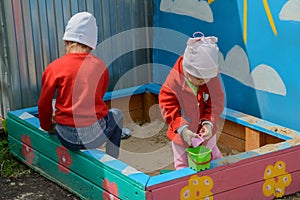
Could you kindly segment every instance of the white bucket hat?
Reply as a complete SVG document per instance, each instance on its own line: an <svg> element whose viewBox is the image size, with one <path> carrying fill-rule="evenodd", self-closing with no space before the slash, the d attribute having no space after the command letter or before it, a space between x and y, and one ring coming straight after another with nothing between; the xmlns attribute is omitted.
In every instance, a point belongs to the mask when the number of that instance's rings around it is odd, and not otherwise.
<svg viewBox="0 0 300 200"><path fill-rule="evenodd" d="M203 33L199 32L195 32L193 35L193 38L189 38L187 42L187 46L184 53L183 58L183 69L190 74L198 78L206 79L216 77L218 72L218 59L219 49L216 43L219 39L213 36L205 37ZM196 34L202 34L200 37L196 37Z"/></svg>
<svg viewBox="0 0 300 200"><path fill-rule="evenodd" d="M95 49L97 44L98 30L95 17L91 14L87 12L81 12L72 16L68 22L65 31L63 38L64 41L71 41L80 43L88 46L92 48L93 49Z"/></svg>

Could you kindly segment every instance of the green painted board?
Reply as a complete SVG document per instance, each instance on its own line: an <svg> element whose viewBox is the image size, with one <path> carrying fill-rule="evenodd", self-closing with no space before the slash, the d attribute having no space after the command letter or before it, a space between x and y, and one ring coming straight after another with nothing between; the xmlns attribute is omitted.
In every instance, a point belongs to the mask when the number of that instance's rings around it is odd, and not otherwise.
<svg viewBox="0 0 300 200"><path fill-rule="evenodd" d="M117 187L120 188L126 188L126 190L119 190L118 197L122 199L134 199L138 200L145 199L145 186L124 175L114 168L109 167L108 163L115 164L114 162L120 163L120 161L113 159L109 160L111 157L103 153L103 157L106 157L106 164L105 164L86 154L80 151L73 152L63 147L58 141L56 137L45 132L35 131L38 128L28 127L8 117L7 120L10 138L18 141L28 143L34 151L40 153L37 155L41 155L56 163L64 163L67 169L83 177L97 187L102 187L104 179L106 184L111 186L113 188ZM36 166L39 161L40 157L35 157L31 158L31 165ZM19 145L19 151L23 151ZM11 147L13 144L9 143ZM48 173L47 169L45 172Z"/></svg>
<svg viewBox="0 0 300 200"><path fill-rule="evenodd" d="M22 151L22 142L10 136L9 137L10 147L12 152L16 157L39 173L47 178L72 192L78 196L82 199L104 199L102 195L106 195L103 189L90 182L85 178L71 171L67 174L62 172L58 169L58 163L38 152L34 150L31 151L34 155L34 164L28 163L24 157Z"/></svg>

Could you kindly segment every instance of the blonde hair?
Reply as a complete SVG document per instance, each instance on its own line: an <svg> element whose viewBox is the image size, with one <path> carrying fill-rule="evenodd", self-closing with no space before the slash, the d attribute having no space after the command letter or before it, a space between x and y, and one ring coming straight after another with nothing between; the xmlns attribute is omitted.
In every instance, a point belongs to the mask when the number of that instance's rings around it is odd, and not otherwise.
<svg viewBox="0 0 300 200"><path fill-rule="evenodd" d="M65 41L65 45L66 53L76 53L91 52L92 50L92 48L83 44L77 42L69 41Z"/></svg>

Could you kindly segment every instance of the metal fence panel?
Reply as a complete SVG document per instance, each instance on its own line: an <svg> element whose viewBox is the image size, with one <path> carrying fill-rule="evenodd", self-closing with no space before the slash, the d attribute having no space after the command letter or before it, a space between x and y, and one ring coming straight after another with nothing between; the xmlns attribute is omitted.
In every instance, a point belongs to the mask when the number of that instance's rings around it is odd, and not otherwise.
<svg viewBox="0 0 300 200"><path fill-rule="evenodd" d="M86 11L91 12L97 18L98 32L98 44L112 37L117 35L116 41L110 41L110 45L100 46L104 49L96 49L93 53L100 57L104 62L109 63L109 70L111 78L109 89L122 88L148 83L152 81L151 56L151 49L135 49L136 43L146 40L151 47L151 34L121 35L122 32L137 28L153 26L153 2L148 0L51 0L2 0L0 3L0 18L1 26L0 33L1 39L0 48L0 92L0 115L5 116L8 111L37 105L39 95L41 86L41 77L42 73L49 63L61 56L65 53L64 44L62 40L65 27L70 17L77 12ZM127 53L121 55L119 49L129 48ZM145 66L138 70L134 69L140 66Z"/></svg>

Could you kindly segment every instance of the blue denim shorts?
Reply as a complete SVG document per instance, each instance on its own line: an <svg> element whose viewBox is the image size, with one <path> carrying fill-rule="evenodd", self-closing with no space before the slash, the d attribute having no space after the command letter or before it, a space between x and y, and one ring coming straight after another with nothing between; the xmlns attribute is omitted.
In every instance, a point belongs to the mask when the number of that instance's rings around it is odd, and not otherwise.
<svg viewBox="0 0 300 200"><path fill-rule="evenodd" d="M105 133L111 129L107 128L110 123L111 119L110 112L108 115L100 119L95 123L91 125L86 127L78 128L67 126L59 124L56 125L56 134L58 138L64 146L71 150L82 149L96 148L100 146L106 142L107 141L107 137Z"/></svg>

